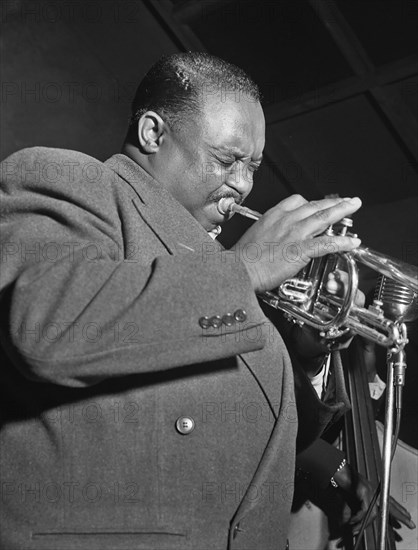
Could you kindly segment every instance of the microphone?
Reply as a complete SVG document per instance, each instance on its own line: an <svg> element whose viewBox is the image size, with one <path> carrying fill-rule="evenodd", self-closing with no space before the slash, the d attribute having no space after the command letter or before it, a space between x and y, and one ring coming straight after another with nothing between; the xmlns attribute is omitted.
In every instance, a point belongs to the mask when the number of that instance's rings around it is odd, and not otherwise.
<svg viewBox="0 0 418 550"><path fill-rule="evenodd" d="M398 323L407 344L407 326L403 323L415 320L418 316L418 295L407 287L382 274L378 280L377 286L375 292L375 305L377 300L386 317ZM405 383L406 357L403 347L390 355L394 369L394 386L402 387ZM396 399L398 408L401 409L401 393L397 393Z"/></svg>
<svg viewBox="0 0 418 550"><path fill-rule="evenodd" d="M418 318L418 295L406 286L384 275L380 275L376 286L374 298L379 301L386 317L394 321L405 322L409 322Z"/></svg>

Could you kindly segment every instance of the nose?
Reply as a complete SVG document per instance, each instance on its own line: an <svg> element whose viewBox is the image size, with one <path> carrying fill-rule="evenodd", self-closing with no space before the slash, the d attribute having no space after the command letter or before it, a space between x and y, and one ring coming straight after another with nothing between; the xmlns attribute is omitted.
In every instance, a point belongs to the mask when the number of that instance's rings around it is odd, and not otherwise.
<svg viewBox="0 0 418 550"><path fill-rule="evenodd" d="M226 179L226 184L240 194L241 196L246 197L250 192L252 188L253 184L253 172L244 165L240 163L234 170L229 173Z"/></svg>

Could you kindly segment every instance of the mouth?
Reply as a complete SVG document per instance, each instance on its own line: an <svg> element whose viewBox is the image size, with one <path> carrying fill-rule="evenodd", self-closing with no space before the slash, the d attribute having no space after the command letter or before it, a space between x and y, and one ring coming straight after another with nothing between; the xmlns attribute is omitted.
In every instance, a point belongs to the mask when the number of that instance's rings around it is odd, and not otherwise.
<svg viewBox="0 0 418 550"><path fill-rule="evenodd" d="M217 196L213 196L208 204L209 208L208 214L210 211L211 224L215 227L219 225L223 225L227 221L233 216L233 212L231 206L239 204L243 201L243 197L237 195L236 197L232 195L232 193L227 194L223 193L224 194L217 194Z"/></svg>
<svg viewBox="0 0 418 550"><path fill-rule="evenodd" d="M228 220L233 214L233 205L237 204L237 201L232 197L223 197L218 201L217 206L218 212L223 216L228 216Z"/></svg>

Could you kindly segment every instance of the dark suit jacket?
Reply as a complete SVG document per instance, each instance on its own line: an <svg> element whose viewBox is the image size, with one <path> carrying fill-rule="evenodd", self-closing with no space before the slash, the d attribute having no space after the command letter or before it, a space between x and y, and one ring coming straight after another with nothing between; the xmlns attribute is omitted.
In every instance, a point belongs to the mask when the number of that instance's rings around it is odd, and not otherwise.
<svg viewBox="0 0 418 550"><path fill-rule="evenodd" d="M244 267L210 238L194 218L138 166L124 155L116 155L103 164L81 153L35 147L12 155L2 165L2 269L1 286L2 404L1 461L3 512L2 548L13 549L89 549L176 548L197 550L234 548L284 549L292 496L297 423L291 362L281 337L261 311ZM219 327L202 329L199 319L219 315ZM183 435L177 421L187 418L194 429Z"/></svg>

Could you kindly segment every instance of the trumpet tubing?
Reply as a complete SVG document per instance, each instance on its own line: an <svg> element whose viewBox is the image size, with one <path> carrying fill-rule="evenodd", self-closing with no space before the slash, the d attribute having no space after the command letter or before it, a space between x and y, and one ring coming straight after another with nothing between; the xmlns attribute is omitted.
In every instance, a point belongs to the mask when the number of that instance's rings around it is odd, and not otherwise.
<svg viewBox="0 0 418 550"><path fill-rule="evenodd" d="M306 324L320 331L321 336L330 340L337 338L347 332L351 331L393 351L400 351L407 342L406 326L403 321L415 319L418 315L418 271L416 267L382 254L366 247L361 246L350 252L336 253L320 258L316 258L294 278L284 281L277 289L259 294L260 298L271 306L284 312L289 320L301 324ZM362 264L381 274L380 290L375 297L372 305L367 308L357 306L355 302L358 286L358 264ZM327 289L327 279L337 268L348 272L348 285L343 297L336 296ZM262 214L237 204L230 198L219 200L218 209L222 214L236 213L255 220L260 218ZM327 231L327 235L349 235L347 228L353 226L350 218L344 218L337 229L331 226Z"/></svg>

